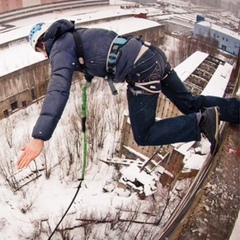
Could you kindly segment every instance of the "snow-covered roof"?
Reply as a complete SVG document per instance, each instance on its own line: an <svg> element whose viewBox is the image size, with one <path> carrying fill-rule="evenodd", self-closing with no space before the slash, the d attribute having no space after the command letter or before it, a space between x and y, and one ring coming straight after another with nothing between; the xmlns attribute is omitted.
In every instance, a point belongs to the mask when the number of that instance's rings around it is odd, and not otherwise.
<svg viewBox="0 0 240 240"><path fill-rule="evenodd" d="M185 60L179 64L179 65L175 67L175 70L182 81L185 81L195 70L208 56L209 54L203 52L197 51L194 53Z"/></svg>
<svg viewBox="0 0 240 240"><path fill-rule="evenodd" d="M178 26L181 26L186 28L193 29L193 24L185 21L182 21L178 19L169 19L171 20L167 20L166 22L174 24Z"/></svg>
<svg viewBox="0 0 240 240"><path fill-rule="evenodd" d="M140 13L147 13L146 9L138 8L127 9L113 8L115 9L110 9L99 11L88 12L84 12L78 11L80 12L72 11L67 13L59 14L43 15L39 17L32 17L29 19L22 20L22 26L18 25L18 21L15 27L5 29L0 27L0 32L1 36L0 40L0 44L7 43L20 38L27 37L31 28L35 23L43 21L46 22L52 22L58 19L65 18L63 19L74 20L78 24L82 23L85 24L91 21L111 19L111 18L133 16ZM124 28L128 28L127 24ZM15 23L12 24L15 25Z"/></svg>
<svg viewBox="0 0 240 240"><path fill-rule="evenodd" d="M86 27L92 27L103 28L115 31L120 35L128 34L134 32L146 29L153 27L160 26L160 24L156 22L149 20L141 18L131 17L127 17L123 19L118 19L110 21L102 22L92 24L88 23L83 24L88 20L89 21L89 16L91 16L91 19L98 19L105 14L105 10L104 12L93 14L87 14L65 17L67 19L76 20L76 23L84 22L81 26ZM30 46L27 42L12 44L9 48L5 48L0 51L0 58L5 60L0 62L0 76L2 76L17 70L35 63L44 59L43 55L33 51ZM5 33L1 33L1 37L0 44L10 40L18 39L27 36L32 26L29 25L24 27L15 29ZM111 14L116 14L114 10Z"/></svg>
<svg viewBox="0 0 240 240"><path fill-rule="evenodd" d="M201 95L208 95L220 97L223 97L228 83L233 69L233 66L227 63L224 63L224 65L220 64L215 72L207 85L204 89ZM214 88L214 92L213 90Z"/></svg>
<svg viewBox="0 0 240 240"><path fill-rule="evenodd" d="M160 24L156 22L141 18L132 17L123 19L115 20L114 20L110 22L101 22L91 25L91 26L99 28L104 28L115 31L116 32L120 35L128 34L134 32L142 30L147 29L154 27L160 26ZM90 25L85 25L88 26Z"/></svg>
<svg viewBox="0 0 240 240"><path fill-rule="evenodd" d="M17 44L8 48L4 48L4 49L0 51L0 58L4 60L5 61L0 61L0 77L8 74L15 71L31 65L43 60L44 60L44 58L43 54L35 52L31 47L29 43L26 41L25 43Z"/></svg>
<svg viewBox="0 0 240 240"><path fill-rule="evenodd" d="M17 27L11 28L11 30L6 29L4 32L4 30L0 31L1 36L0 41L0 45L6 43L11 42L15 40L23 38L28 36L30 30L32 26L32 23L31 25L27 25L23 27Z"/></svg>
<svg viewBox="0 0 240 240"><path fill-rule="evenodd" d="M209 95L214 96L223 97L232 71L233 70L233 66L227 63L223 63L225 64L220 64L214 73L207 85L204 89L201 95ZM203 52L197 51L196 52L192 54L192 55L175 67L175 70L182 81L185 81L195 70L208 56L209 54Z"/></svg>
<svg viewBox="0 0 240 240"><path fill-rule="evenodd" d="M203 21L196 23L196 24L209 28L210 28L218 32L221 32L227 35L237 39L240 40L240 36L239 33L235 32L225 28L209 22L207 21Z"/></svg>

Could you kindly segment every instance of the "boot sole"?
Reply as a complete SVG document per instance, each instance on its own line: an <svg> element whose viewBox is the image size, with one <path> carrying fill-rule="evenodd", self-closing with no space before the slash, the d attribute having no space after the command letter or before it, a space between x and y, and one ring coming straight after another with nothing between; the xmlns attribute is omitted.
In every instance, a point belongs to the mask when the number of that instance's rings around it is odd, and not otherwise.
<svg viewBox="0 0 240 240"><path fill-rule="evenodd" d="M216 128L215 137L214 135L216 143L215 144L214 149L212 153L213 157L217 152L219 147L219 130L220 120L220 116L219 107L215 107L214 110L215 110L216 120Z"/></svg>

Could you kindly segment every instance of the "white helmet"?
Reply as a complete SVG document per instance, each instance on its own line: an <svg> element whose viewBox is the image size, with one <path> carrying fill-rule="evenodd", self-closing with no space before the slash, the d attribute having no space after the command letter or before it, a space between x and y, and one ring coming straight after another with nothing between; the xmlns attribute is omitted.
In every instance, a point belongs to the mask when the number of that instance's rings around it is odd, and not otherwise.
<svg viewBox="0 0 240 240"><path fill-rule="evenodd" d="M43 22L42 22L40 23L39 23L33 26L29 34L29 42L33 49L36 51L35 46L36 48L36 45L40 37L45 33L49 26L50 25Z"/></svg>

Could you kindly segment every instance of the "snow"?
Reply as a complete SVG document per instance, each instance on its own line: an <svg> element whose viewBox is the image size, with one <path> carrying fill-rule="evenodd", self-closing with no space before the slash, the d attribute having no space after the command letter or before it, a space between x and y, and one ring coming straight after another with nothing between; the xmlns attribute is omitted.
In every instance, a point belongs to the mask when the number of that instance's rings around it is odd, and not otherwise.
<svg viewBox="0 0 240 240"><path fill-rule="evenodd" d="M128 18L111 21L110 23L102 22L95 24L91 25L94 27L101 28L105 28L116 32L120 35L130 34L131 33L136 32L140 30L147 29L153 27L159 26L160 24L156 22L151 21L146 19L131 17ZM128 26L127 28L125 27Z"/></svg>
<svg viewBox="0 0 240 240"><path fill-rule="evenodd" d="M179 65L175 67L175 70L182 81L185 81L195 70L208 56L208 54L203 52L197 51L194 53L185 60L179 64Z"/></svg>
<svg viewBox="0 0 240 240"><path fill-rule="evenodd" d="M226 63L223 65L220 64L215 72L207 85L204 89L202 93L202 95L210 95L214 96L223 97L226 88L232 72L233 68L233 66L227 63ZM212 91L212 89L215 89L215 91ZM217 89L216 87L217 85Z"/></svg>
<svg viewBox="0 0 240 240"><path fill-rule="evenodd" d="M25 43L18 44L14 46L10 46L9 48L5 48L0 51L0 58L5 60L0 62L0 76L3 76L14 71L21 69L24 67L28 66L41 61L45 59L43 55L33 51L29 43L27 42L23 42ZM14 58L11 56L15 56Z"/></svg>
<svg viewBox="0 0 240 240"><path fill-rule="evenodd" d="M137 189L141 192L139 193L143 193L147 196L149 196L156 192L156 183L157 175L156 177L143 171L140 171L140 168L134 163L127 167L123 167L120 171L122 175L122 177L120 180L120 182L124 182L128 184L134 188L132 189ZM138 181L139 182L141 186L139 186L135 184L132 184L136 181Z"/></svg>
<svg viewBox="0 0 240 240"><path fill-rule="evenodd" d="M21 240L32 239L32 236L38 236L34 239L46 239L54 228L71 201L77 189L82 167L81 158L76 157L77 153L73 152L74 162L71 166L67 154L68 146L72 151L74 135L73 129L69 125L73 119L79 117L74 110L81 105L79 98L80 87L77 83L73 87L70 98L63 116L51 140L45 143L45 151L38 160L20 174L26 174L29 169L44 168L43 175L15 193L7 180L17 171L16 164L21 154L20 149L29 140L32 128L39 114L41 106L41 101L27 108L17 112L6 120L0 121L0 140L1 144L0 155L1 159L0 168L1 172L0 179L1 192L0 199L0 207L1 211L0 222L1 240ZM116 107L120 101L119 113L127 112L125 97L126 84L117 84L119 96L113 97L108 91L108 86L103 83L94 84L100 89L94 92L90 91L89 111L93 111L95 119L100 115L101 120L104 110L104 121L99 122L95 129L89 121L89 131L94 128L94 140L89 147L88 165L85 179L78 195L64 222L61 227L73 227L82 222L78 219L118 219L119 210L129 211L135 208L140 212L160 213L154 207L160 211L164 206L167 195L166 190L159 186L157 188L156 198L160 199L161 204L157 206L148 199L140 200L138 196L116 187L119 173L115 167L97 160L114 157L115 150L119 147L121 132L116 125ZM0 70L0 76L7 74L21 68L43 60L43 55L33 52L28 43L24 41L0 50L1 57ZM193 143L180 143L176 148L185 155L185 168L200 169L209 150L209 143L204 139L199 147L203 155L199 155L190 149ZM116 20L112 22L95 24L94 27L102 27L114 30L122 34L158 24L151 21L129 18L125 20ZM175 68L183 82L208 54L198 52ZM7 40L13 40L15 36L22 37L27 36L30 27L29 20L22 20L18 23L24 27L17 27L5 34L1 33L1 43ZM114 239L124 233L121 228L109 231L97 227L97 239L107 239L103 232L110 234L108 239ZM139 170L134 164L122 169L122 173L132 179L134 172L138 175ZM142 172L141 179L145 186L153 185L153 177ZM106 12L91 13L91 18L95 17L107 16ZM104 141L103 148L98 148L93 144L98 144L96 139ZM143 215L137 215L143 222L149 220ZM75 235L85 234L76 229L72 231ZM81 15L81 21L88 20L89 14L84 16ZM73 15L77 21L80 17L73 10ZM130 239L132 235L125 233L124 239ZM226 72L225 65L218 70ZM35 16L35 21L45 17ZM170 213L166 213L163 218L167 219ZM103 139L99 137L104 128ZM96 102L92 103L92 93ZM231 73L229 68L227 68L227 74ZM151 228L153 232L160 229ZM55 19L64 16L54 16ZM214 89L219 88L214 83ZM80 136L79 142L83 141ZM125 217L122 212L121 218ZM107 189L105 193L102 188ZM135 231L138 231L137 224ZM220 71L216 77L220 76ZM173 198L173 203L177 204ZM80 131L79 127L78 136Z"/></svg>
<svg viewBox="0 0 240 240"><path fill-rule="evenodd" d="M230 240L238 240L240 235L240 213L239 211L238 217L236 221L235 226L229 239Z"/></svg>

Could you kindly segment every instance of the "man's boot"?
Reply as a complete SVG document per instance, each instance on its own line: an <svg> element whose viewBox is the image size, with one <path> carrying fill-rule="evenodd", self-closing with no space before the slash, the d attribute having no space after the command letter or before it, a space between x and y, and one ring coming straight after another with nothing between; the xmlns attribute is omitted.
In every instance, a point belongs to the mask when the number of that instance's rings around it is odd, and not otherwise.
<svg viewBox="0 0 240 240"><path fill-rule="evenodd" d="M199 123L200 130L207 138L210 141L211 145L210 151L212 155L215 155L218 149L219 139L219 128L220 120L219 115L220 117L219 111L219 107L212 107L210 108L206 108L206 109L201 115L201 117Z"/></svg>

